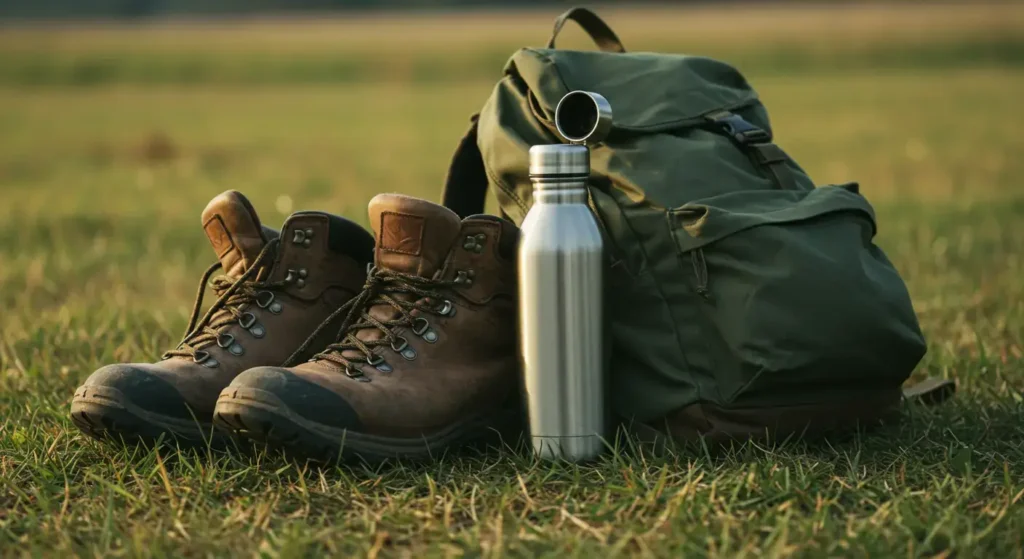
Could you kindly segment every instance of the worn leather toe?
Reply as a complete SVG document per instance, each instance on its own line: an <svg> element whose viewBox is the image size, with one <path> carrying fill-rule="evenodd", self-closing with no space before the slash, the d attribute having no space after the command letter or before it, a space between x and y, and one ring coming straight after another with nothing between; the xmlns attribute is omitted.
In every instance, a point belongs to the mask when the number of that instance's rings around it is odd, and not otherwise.
<svg viewBox="0 0 1024 559"><path fill-rule="evenodd" d="M307 420L335 428L358 429L360 425L358 416L351 405L336 393L304 378L287 369L276 367L257 367L244 372L234 379L228 389L237 388L251 388L271 393L294 413Z"/></svg>
<svg viewBox="0 0 1024 559"><path fill-rule="evenodd" d="M153 413L184 419L192 419L192 414L185 400L172 384L155 373L156 366L151 364L133 364L113 364L102 367L87 378L82 388L99 387L115 390L120 393L127 402Z"/></svg>

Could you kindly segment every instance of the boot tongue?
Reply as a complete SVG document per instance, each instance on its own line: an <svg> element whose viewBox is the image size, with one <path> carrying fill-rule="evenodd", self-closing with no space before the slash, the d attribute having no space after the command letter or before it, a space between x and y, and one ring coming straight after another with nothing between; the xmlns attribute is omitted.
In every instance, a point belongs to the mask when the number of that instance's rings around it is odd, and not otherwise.
<svg viewBox="0 0 1024 559"><path fill-rule="evenodd" d="M201 215L203 227L227 275L237 277L243 274L254 262L269 240L277 235L276 231L263 227L252 205L247 198L237 191L229 190L212 199ZM255 279L259 276L265 276L272 260L268 258L258 271L250 278Z"/></svg>
<svg viewBox="0 0 1024 559"><path fill-rule="evenodd" d="M423 200L397 194L379 194L369 202L368 212L375 239L375 267L429 278L442 266L461 230L461 221L455 213L445 207ZM389 304L378 304L367 309L368 314L382 321L394 320L401 314ZM376 327L357 330L354 335L365 343L384 338L384 333ZM341 355L348 359L361 359L362 353L357 350L344 350ZM408 294L391 294L398 299L410 300L412 296Z"/></svg>
<svg viewBox="0 0 1024 559"><path fill-rule="evenodd" d="M442 266L461 229L461 221L455 213L447 208L427 201L397 194L379 194L369 202L369 216L375 239L375 266L393 271L430 277Z"/></svg>

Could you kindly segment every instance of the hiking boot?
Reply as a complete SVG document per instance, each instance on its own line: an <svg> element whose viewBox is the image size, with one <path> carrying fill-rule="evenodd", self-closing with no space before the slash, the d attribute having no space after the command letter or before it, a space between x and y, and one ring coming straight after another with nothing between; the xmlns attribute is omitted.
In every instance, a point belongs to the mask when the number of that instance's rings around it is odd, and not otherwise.
<svg viewBox="0 0 1024 559"><path fill-rule="evenodd" d="M98 439L122 439L128 442L149 442L168 436L187 444L211 440L213 411L218 395L238 373L256 366L302 362L311 354L292 356L323 320L357 294L365 280L365 271L372 256L373 239L362 227L342 218L319 212L298 212L286 221L280 234L262 225L250 202L238 192L228 191L213 199L202 214L203 227L220 260L205 272L185 336L176 348L165 353L161 361L151 364L136 363L107 365L93 373L75 393L71 409L72 420L84 433ZM206 283L219 268L224 272L208 282L219 298L200 319L199 315ZM327 346L334 336L324 336L319 347Z"/></svg>
<svg viewBox="0 0 1024 559"><path fill-rule="evenodd" d="M348 307L337 342L297 367L260 367L243 372L221 393L215 412L216 425L309 458L328 460L358 456L366 461L425 457L466 443L488 439L507 424L515 428L520 420L517 331L516 252L518 230L511 222L492 216L471 216L461 221L451 210L426 201L394 194L380 194L369 203L369 215L376 239L375 264L360 295Z"/></svg>

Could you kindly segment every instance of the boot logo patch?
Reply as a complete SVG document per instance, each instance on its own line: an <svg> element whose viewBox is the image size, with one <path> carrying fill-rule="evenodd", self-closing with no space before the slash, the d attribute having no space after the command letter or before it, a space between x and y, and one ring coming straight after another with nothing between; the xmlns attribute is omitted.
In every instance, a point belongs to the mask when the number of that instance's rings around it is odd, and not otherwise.
<svg viewBox="0 0 1024 559"><path fill-rule="evenodd" d="M204 229L218 257L221 258L226 254L235 248L235 244L219 215L215 215L204 224Z"/></svg>
<svg viewBox="0 0 1024 559"><path fill-rule="evenodd" d="M416 256L421 254L424 223L424 218L420 216L390 212L385 212L381 214L380 239L380 248L390 252Z"/></svg>

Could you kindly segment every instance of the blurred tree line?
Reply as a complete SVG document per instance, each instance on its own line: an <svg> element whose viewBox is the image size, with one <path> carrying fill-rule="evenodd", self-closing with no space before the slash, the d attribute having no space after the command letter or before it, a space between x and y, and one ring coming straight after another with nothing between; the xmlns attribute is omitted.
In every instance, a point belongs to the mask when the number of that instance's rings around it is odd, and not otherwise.
<svg viewBox="0 0 1024 559"><path fill-rule="evenodd" d="M142 18L155 16L186 15L291 13L378 9L411 9L486 7L490 6L521 7L548 5L569 5L574 3L567 0L0 0L0 19L23 18ZM589 5L602 3L590 1Z"/></svg>

